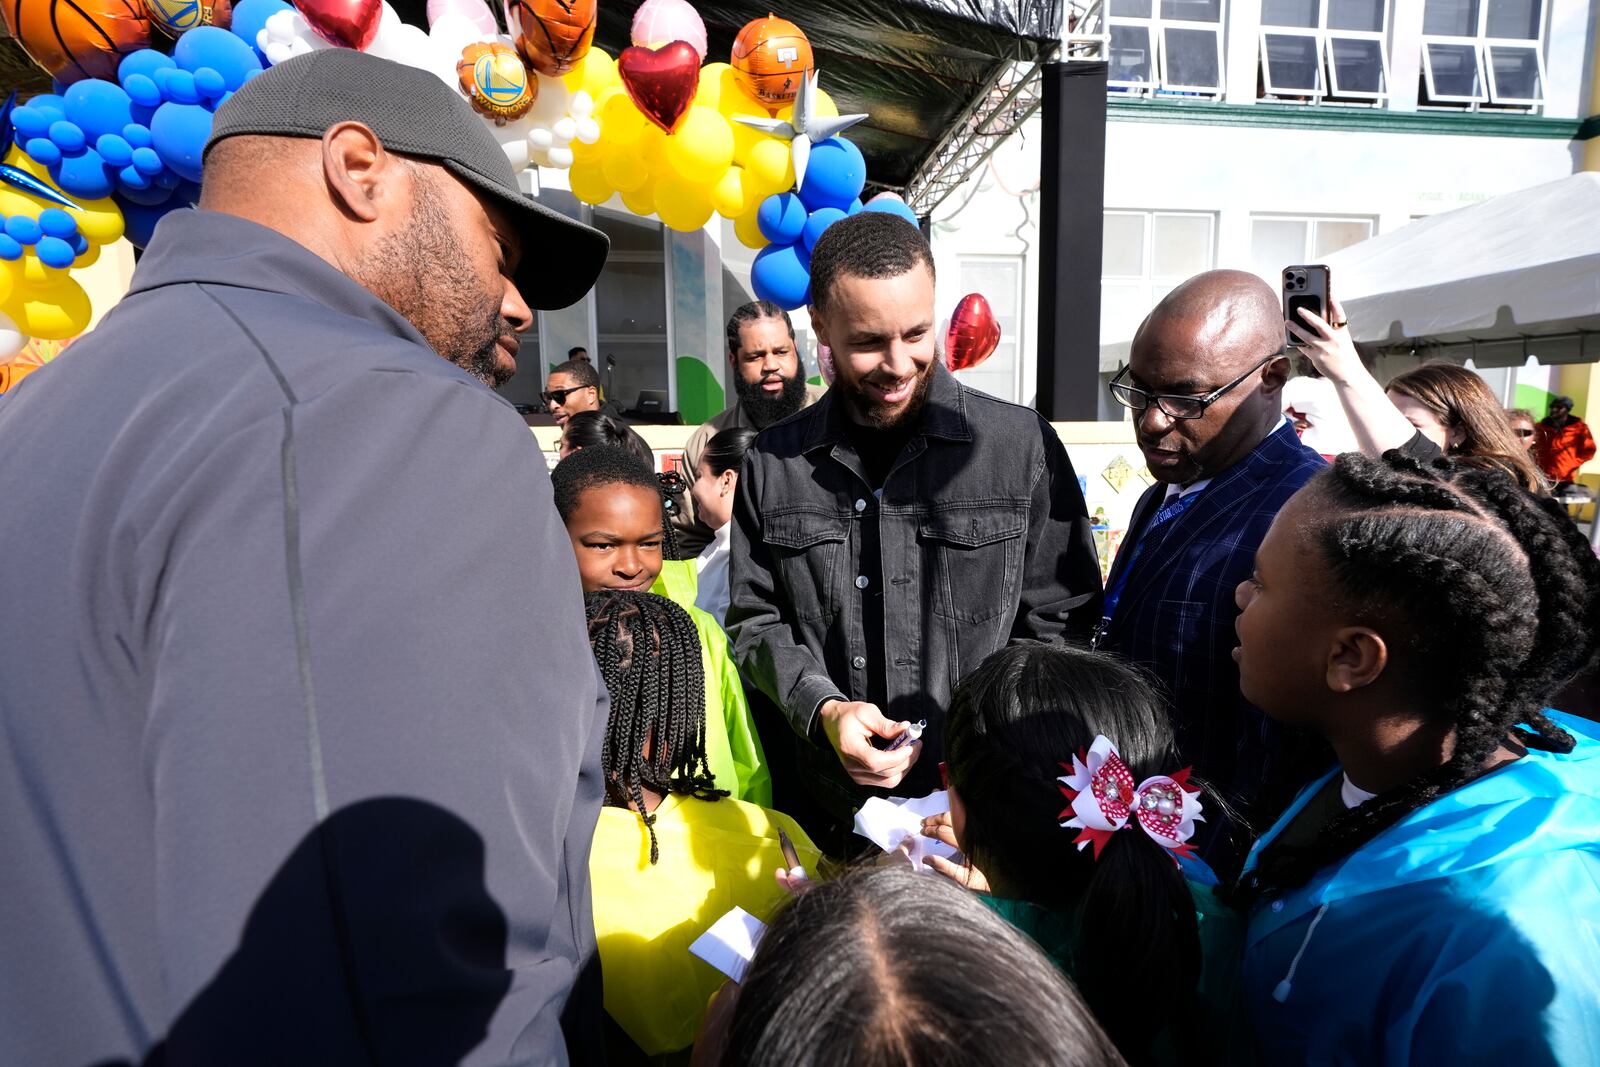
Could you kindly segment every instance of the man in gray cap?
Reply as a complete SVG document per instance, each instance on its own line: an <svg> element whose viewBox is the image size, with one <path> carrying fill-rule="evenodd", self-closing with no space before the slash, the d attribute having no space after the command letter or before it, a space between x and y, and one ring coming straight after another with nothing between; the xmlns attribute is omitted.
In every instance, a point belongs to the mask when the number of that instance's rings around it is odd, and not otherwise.
<svg viewBox="0 0 1600 1067"><path fill-rule="evenodd" d="M0 403L0 540L12 555L0 581L0 1064L546 1063L588 1058L601 1036L586 857L603 794L597 765L607 706L587 644L579 583L539 450L512 406L485 386L508 378L530 309L567 306L590 288L606 256L606 238L520 196L509 162L466 102L432 75L339 48L292 59L252 80L216 113L200 207L161 222L123 301L65 357Z"/></svg>

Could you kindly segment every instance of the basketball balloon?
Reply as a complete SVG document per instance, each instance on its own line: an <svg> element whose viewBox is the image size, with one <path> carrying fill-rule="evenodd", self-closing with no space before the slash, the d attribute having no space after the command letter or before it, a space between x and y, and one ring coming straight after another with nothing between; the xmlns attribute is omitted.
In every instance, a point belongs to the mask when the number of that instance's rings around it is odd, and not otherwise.
<svg viewBox="0 0 1600 1067"><path fill-rule="evenodd" d="M538 92L538 84L514 48L499 42L470 44L464 49L456 70L463 92L467 95L475 110L501 125L523 116L533 104Z"/></svg>
<svg viewBox="0 0 1600 1067"><path fill-rule="evenodd" d="M90 77L116 82L117 66L124 55L150 46L151 24L140 0L3 0L0 11L7 29L33 60L64 85Z"/></svg>
<svg viewBox="0 0 1600 1067"><path fill-rule="evenodd" d="M174 39L191 29L204 25L212 25L226 29L231 25L231 0L217 0L213 3L202 0L143 0L145 11L154 27Z"/></svg>
<svg viewBox="0 0 1600 1067"><path fill-rule="evenodd" d="M812 49L804 33L793 23L770 14L745 25L736 38L731 51L731 62L737 83L755 100L772 110L794 101L805 73L814 65Z"/></svg>
<svg viewBox="0 0 1600 1067"><path fill-rule="evenodd" d="M548 77L559 77L573 70L589 50L595 33L597 5L596 0L511 0L507 4L508 24L515 33L518 47L529 66Z"/></svg>

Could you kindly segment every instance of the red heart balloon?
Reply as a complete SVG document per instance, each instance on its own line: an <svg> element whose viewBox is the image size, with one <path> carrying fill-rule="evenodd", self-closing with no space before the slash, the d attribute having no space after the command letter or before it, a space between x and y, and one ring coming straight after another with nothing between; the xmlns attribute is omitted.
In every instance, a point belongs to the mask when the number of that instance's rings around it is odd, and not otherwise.
<svg viewBox="0 0 1600 1067"><path fill-rule="evenodd" d="M952 318L947 332L945 356L948 369L955 371L970 369L984 362L997 348L1001 335L1000 328L985 297L975 293L962 297Z"/></svg>
<svg viewBox="0 0 1600 1067"><path fill-rule="evenodd" d="M364 50L374 39L378 30L382 11L382 0L294 0L294 5L310 26L312 30L332 44L357 50Z"/></svg>
<svg viewBox="0 0 1600 1067"><path fill-rule="evenodd" d="M691 104L698 86L700 59L692 46L682 41L675 41L656 49L633 46L623 50L616 62L620 79L628 95L643 114L667 133L671 134Z"/></svg>

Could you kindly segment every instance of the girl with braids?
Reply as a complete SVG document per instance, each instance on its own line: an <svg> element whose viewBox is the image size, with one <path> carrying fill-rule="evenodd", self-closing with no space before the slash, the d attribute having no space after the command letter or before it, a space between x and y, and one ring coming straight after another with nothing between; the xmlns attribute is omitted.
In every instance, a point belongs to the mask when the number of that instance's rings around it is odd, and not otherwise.
<svg viewBox="0 0 1600 1067"><path fill-rule="evenodd" d="M659 480L641 460L615 445L595 445L581 449L560 462L551 474L556 506L568 530L584 591L614 590L642 592L650 590L663 570L663 556L672 531L664 515ZM686 608L700 635L704 698L707 722L706 749L711 772L721 786L735 798L759 804L771 804L771 776L750 716L744 690L729 653L726 635L714 618L692 607L692 593Z"/></svg>
<svg viewBox="0 0 1600 1067"><path fill-rule="evenodd" d="M1252 1022L1267 1062L1405 1065L1518 1062L1600 1063L1600 734L1594 724L1545 708L1552 692L1594 654L1600 638L1600 562L1553 501L1521 491L1503 472L1420 465L1395 453L1377 461L1352 452L1304 488L1279 514L1258 552L1256 574L1239 587L1238 650L1243 694L1268 715L1318 732L1332 745L1340 765L1307 788L1251 853L1240 891L1251 907L1243 968Z"/></svg>
<svg viewBox="0 0 1600 1067"><path fill-rule="evenodd" d="M1183 857L1131 822L1091 848L1080 848L1081 830L1066 825L1063 773L1102 738L1109 740L1135 783L1181 772L1166 706L1142 675L1117 659L1071 648L1022 643L994 653L957 686L946 725L945 744L950 813L924 821L924 834L955 846L968 858L966 867L932 856L933 869L984 894L985 903L1035 940L1073 980L1129 1064L1223 1062L1225 1037L1237 1012L1230 1009L1242 926L1236 913L1216 899L1214 877L1199 858ZM1160 975L1159 1012L1144 998L1129 995L1143 976Z"/></svg>
<svg viewBox="0 0 1600 1067"><path fill-rule="evenodd" d="M799 826L785 816L725 796L709 767L700 638L688 612L665 598L642 592L602 590L585 595L590 643L612 702L601 757L606 796L589 855L594 921L601 958L613 1064L681 1052L691 1044L708 1001L722 977L687 951L690 944L734 905L763 918L785 894L768 872L785 865L777 832L787 832L804 864L815 870L819 854Z"/></svg>

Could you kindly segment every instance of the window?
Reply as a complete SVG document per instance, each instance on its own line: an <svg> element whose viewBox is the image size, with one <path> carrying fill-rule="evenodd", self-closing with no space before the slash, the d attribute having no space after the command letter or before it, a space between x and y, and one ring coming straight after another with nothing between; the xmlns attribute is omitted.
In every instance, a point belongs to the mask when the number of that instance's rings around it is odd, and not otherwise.
<svg viewBox="0 0 1600 1067"><path fill-rule="evenodd" d="M1543 0L1426 0L1424 11L1421 104L1428 105L1531 108L1543 102L1544 70L1542 50Z"/></svg>
<svg viewBox="0 0 1600 1067"><path fill-rule="evenodd" d="M1181 282L1214 266L1214 214L1155 211L1107 210L1104 215L1102 278L1101 344L1112 344L1129 340L1151 308Z"/></svg>
<svg viewBox="0 0 1600 1067"><path fill-rule="evenodd" d="M1388 68L1385 35L1388 19L1388 0L1263 0L1260 46L1260 90L1264 97L1302 101L1375 102L1388 96Z"/></svg>
<svg viewBox="0 0 1600 1067"><path fill-rule="evenodd" d="M980 293L985 297L1000 328L1000 341L993 354L975 368L959 372L957 378L968 386L1003 400L1019 403L1024 298L1023 293L1024 259L1021 255L962 256L959 260L961 294Z"/></svg>
<svg viewBox="0 0 1600 1067"><path fill-rule="evenodd" d="M665 261L662 226L657 221L596 208L592 223L609 236L612 248L592 294L598 350L590 352L607 395L626 411L640 406L642 400L659 400L664 409L671 389L667 321Z"/></svg>
<svg viewBox="0 0 1600 1067"><path fill-rule="evenodd" d="M1335 252L1370 238L1374 231L1374 220L1366 218L1279 216L1257 216L1252 219L1251 269L1276 288L1280 285L1283 267L1293 264L1316 263Z"/></svg>
<svg viewBox="0 0 1600 1067"><path fill-rule="evenodd" d="M1122 91L1142 90L1218 97L1222 93L1223 65L1222 36L1223 0L1109 0L1109 86Z"/></svg>

